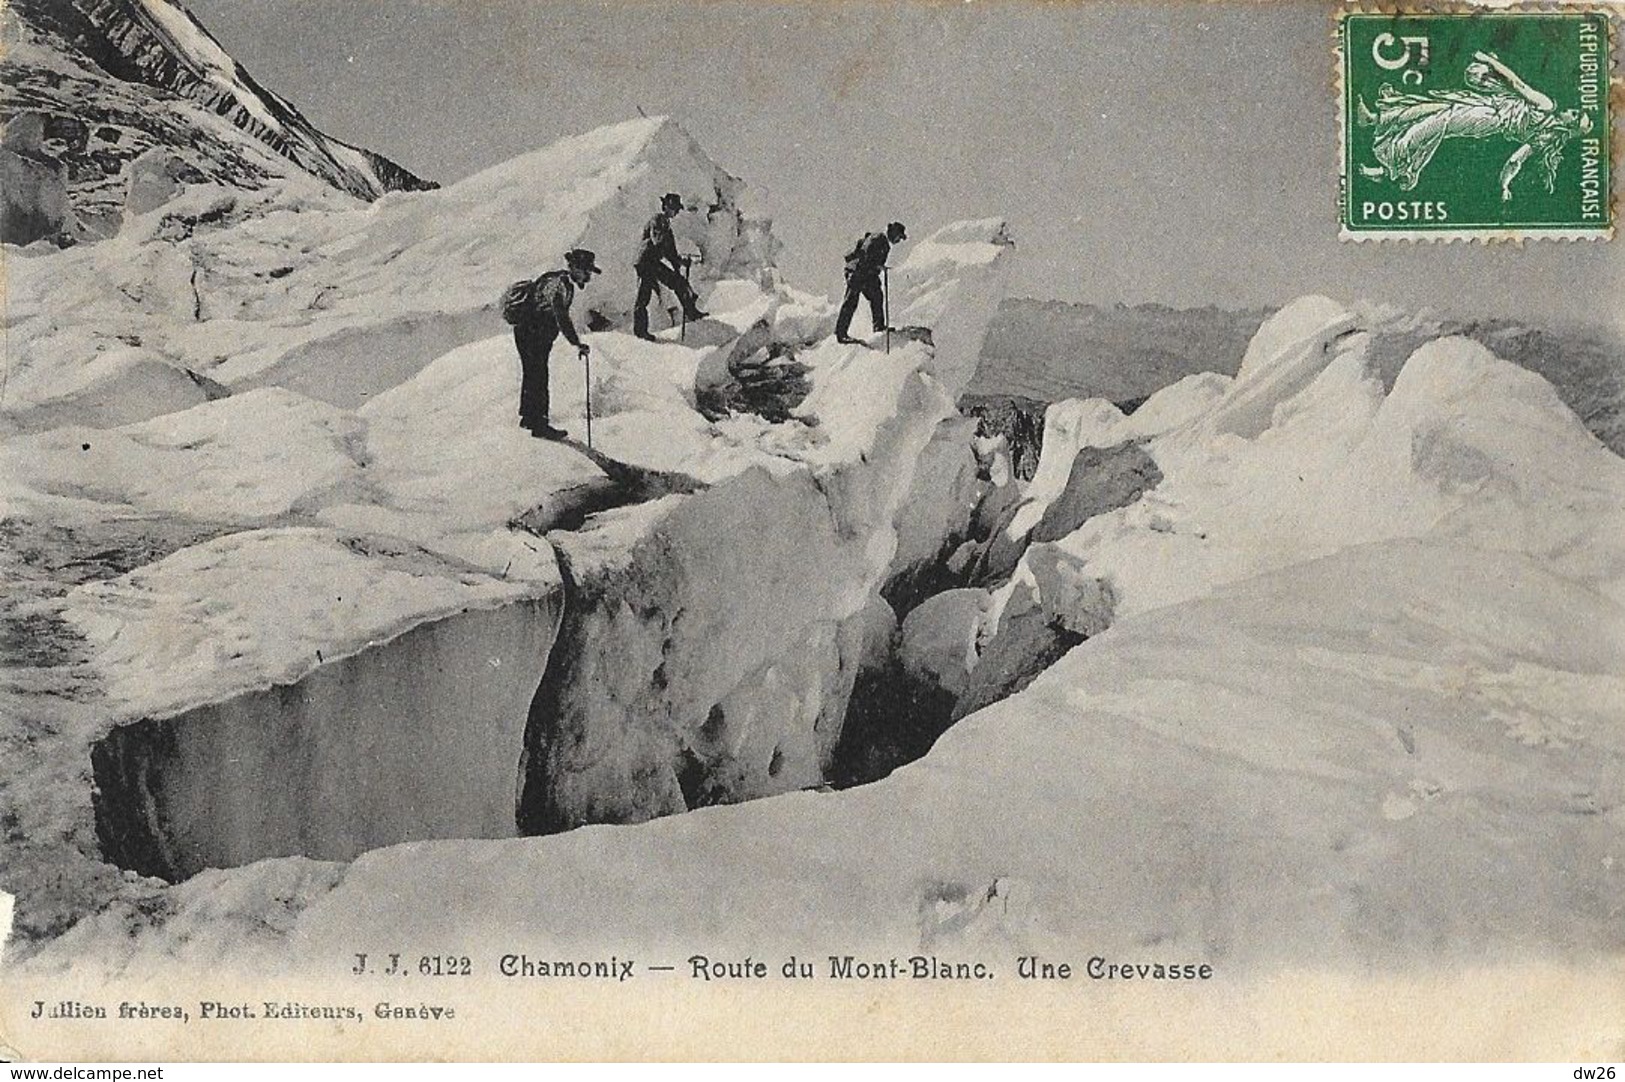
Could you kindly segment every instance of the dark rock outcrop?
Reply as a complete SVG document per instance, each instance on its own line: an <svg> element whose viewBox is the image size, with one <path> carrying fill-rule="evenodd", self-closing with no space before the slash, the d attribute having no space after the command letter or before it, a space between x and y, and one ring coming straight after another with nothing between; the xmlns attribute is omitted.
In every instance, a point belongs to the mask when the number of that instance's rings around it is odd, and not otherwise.
<svg viewBox="0 0 1625 1082"><path fill-rule="evenodd" d="M77 224L69 201L66 179L60 167L42 158L20 154L5 146L0 146L0 239L6 243L24 245L39 240L50 240L62 243L71 239Z"/></svg>
<svg viewBox="0 0 1625 1082"><path fill-rule="evenodd" d="M1109 448L1083 447L1074 459L1063 491L1046 509L1029 537L1032 542L1056 541L1071 533L1093 517L1132 504L1162 480L1162 473L1150 456L1138 443L1126 442Z"/></svg>
<svg viewBox="0 0 1625 1082"><path fill-rule="evenodd" d="M810 390L807 366L797 360L793 346L775 344L728 362L728 379L716 384L698 388L697 408L708 419L717 420L734 413L752 413L774 423L782 423L791 419L793 410L804 400Z"/></svg>
<svg viewBox="0 0 1625 1082"><path fill-rule="evenodd" d="M1022 480L1031 480L1036 470L1042 449L1045 412L1048 402L1020 396L992 395L964 395L958 404L961 413L978 421L977 435L985 437L1005 436L1013 474Z"/></svg>

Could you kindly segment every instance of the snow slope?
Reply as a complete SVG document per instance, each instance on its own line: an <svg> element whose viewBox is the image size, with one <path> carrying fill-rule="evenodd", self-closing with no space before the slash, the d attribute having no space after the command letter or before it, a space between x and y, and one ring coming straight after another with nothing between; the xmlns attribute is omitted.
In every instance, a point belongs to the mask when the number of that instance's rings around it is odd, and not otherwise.
<svg viewBox="0 0 1625 1082"><path fill-rule="evenodd" d="M232 391L273 384L350 409L404 381L442 353L493 334L495 302L509 282L561 266L563 253L575 245L592 248L606 272L576 299L577 322L586 327L591 310L620 324L636 289L631 265L639 230L665 190L683 191L703 209L678 218L679 245L705 256L693 273L702 293L722 278L759 278L769 267L774 245L765 223L741 217L742 184L715 165L675 123L657 118L636 120L566 139L435 192L394 195L364 209L332 193L286 186L253 193L201 185L131 221L116 238L49 257L15 260L8 308L13 362L0 422L28 431L95 417L75 416L71 405L93 384L100 399L153 385L152 365L165 365L185 376L170 410L198 400L184 385L206 379ZM147 366L89 376L107 353L135 349Z"/></svg>

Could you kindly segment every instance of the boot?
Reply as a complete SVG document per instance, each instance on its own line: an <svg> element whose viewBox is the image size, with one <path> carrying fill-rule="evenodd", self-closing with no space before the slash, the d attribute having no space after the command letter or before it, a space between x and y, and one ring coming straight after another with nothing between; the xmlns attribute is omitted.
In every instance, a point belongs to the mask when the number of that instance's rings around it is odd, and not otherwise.
<svg viewBox="0 0 1625 1082"><path fill-rule="evenodd" d="M697 294L691 287L684 291L684 295L680 298L685 316L689 322L695 322L707 317L708 313L698 307Z"/></svg>

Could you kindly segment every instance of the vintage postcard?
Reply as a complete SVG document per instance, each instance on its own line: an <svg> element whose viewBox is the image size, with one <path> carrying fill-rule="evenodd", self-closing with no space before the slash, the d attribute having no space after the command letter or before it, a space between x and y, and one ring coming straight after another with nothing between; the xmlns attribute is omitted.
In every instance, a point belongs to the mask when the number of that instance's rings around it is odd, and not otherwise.
<svg viewBox="0 0 1625 1082"><path fill-rule="evenodd" d="M5 329L0 423L0 1058L15 1060L1332 1059L1617 1061L1625 1057L1625 261L1617 228L1620 7L1130 1L1065 4L423 0L7 0L3 20Z"/></svg>

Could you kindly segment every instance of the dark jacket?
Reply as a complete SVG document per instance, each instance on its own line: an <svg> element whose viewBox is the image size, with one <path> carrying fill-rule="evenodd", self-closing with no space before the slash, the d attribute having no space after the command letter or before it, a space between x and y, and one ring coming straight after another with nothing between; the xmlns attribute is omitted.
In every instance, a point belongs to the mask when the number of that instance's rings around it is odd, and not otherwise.
<svg viewBox="0 0 1625 1082"><path fill-rule="evenodd" d="M535 308L540 323L552 323L571 345L580 346L581 342L569 314L569 310L575 294L575 285L567 270L547 272L536 279L534 292Z"/></svg>
<svg viewBox="0 0 1625 1082"><path fill-rule="evenodd" d="M849 277L857 279L865 279L879 276L889 257L892 244L884 232L866 234L847 256L846 269Z"/></svg>
<svg viewBox="0 0 1625 1082"><path fill-rule="evenodd" d="M658 213L647 223L642 232L639 252L635 262L638 267L645 267L665 260L676 270L681 270L681 264L671 227L671 220L663 213Z"/></svg>

